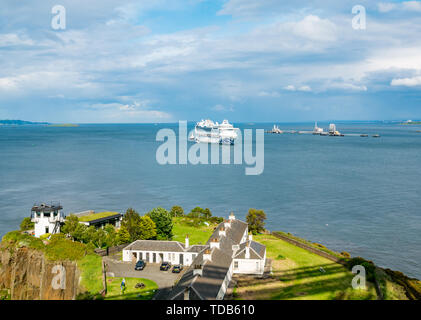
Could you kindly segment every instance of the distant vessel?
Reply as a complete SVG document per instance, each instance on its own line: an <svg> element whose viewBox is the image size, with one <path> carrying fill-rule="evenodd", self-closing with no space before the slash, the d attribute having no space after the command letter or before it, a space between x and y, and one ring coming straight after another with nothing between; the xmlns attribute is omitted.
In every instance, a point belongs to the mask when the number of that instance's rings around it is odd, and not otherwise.
<svg viewBox="0 0 421 320"><path fill-rule="evenodd" d="M324 128L320 128L317 126L317 122L315 122L315 126L313 132L314 135L320 135L324 132L323 129Z"/></svg>
<svg viewBox="0 0 421 320"><path fill-rule="evenodd" d="M234 126L227 121L229 120L225 120L220 124L217 122L213 122L212 120L206 119L207 120L202 120L196 124L194 131L189 138L189 139L194 141L198 143L209 143L230 144L234 144L234 143L238 136L236 132L239 129L232 127Z"/></svg>
<svg viewBox="0 0 421 320"><path fill-rule="evenodd" d="M379 138L381 136L378 134L373 135L374 138Z"/></svg>
<svg viewBox="0 0 421 320"><path fill-rule="evenodd" d="M329 135L334 136L343 136L343 134L341 134L338 130L337 132L336 125L334 124L330 124L329 127Z"/></svg>
<svg viewBox="0 0 421 320"><path fill-rule="evenodd" d="M274 125L272 129L269 131L268 132L268 133L281 134L284 132L280 129L279 128L278 126Z"/></svg>

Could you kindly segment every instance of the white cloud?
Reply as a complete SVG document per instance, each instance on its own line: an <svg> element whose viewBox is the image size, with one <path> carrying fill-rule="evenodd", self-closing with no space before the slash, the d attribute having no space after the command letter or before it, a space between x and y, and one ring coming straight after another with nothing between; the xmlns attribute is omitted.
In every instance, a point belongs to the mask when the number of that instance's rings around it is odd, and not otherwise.
<svg viewBox="0 0 421 320"><path fill-rule="evenodd" d="M401 3L393 3L389 2L381 3L378 4L378 10L383 13L385 13L397 10L408 11L421 12L421 1L405 1Z"/></svg>
<svg viewBox="0 0 421 320"><path fill-rule="evenodd" d="M280 97L280 94L278 92L274 91L269 92L267 91L260 91L258 94L258 96L265 97Z"/></svg>
<svg viewBox="0 0 421 320"><path fill-rule="evenodd" d="M421 86L421 76L415 76L417 77L407 78L402 78L394 79L391 81L391 85L394 86L406 86L408 87Z"/></svg>
<svg viewBox="0 0 421 320"><path fill-rule="evenodd" d="M234 110L235 109L231 106L227 106L229 107L219 104L216 105L211 108L213 111L222 112L233 112Z"/></svg>
<svg viewBox="0 0 421 320"><path fill-rule="evenodd" d="M283 88L288 91L297 91L308 92L312 91L311 87L307 85L299 86L297 87L293 85L289 85Z"/></svg>

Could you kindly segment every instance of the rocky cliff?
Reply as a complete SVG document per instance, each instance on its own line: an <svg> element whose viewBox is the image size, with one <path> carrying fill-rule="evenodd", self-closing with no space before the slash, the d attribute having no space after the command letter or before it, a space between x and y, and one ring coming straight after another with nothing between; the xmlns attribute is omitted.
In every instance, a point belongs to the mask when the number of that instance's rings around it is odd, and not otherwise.
<svg viewBox="0 0 421 320"><path fill-rule="evenodd" d="M12 300L73 300L80 291L79 283L80 273L75 262L67 261L50 261L46 259L43 252L36 250L24 247L20 248L2 248L0 251L0 289L9 289Z"/></svg>

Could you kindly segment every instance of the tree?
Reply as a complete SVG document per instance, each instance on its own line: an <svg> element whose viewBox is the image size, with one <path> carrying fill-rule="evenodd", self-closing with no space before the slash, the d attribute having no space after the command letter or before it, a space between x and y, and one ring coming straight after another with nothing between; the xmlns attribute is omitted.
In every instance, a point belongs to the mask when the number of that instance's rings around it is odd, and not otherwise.
<svg viewBox="0 0 421 320"><path fill-rule="evenodd" d="M209 208L205 208L207 209L202 210L202 216L206 219L208 220L212 215L212 214Z"/></svg>
<svg viewBox="0 0 421 320"><path fill-rule="evenodd" d="M158 207L149 212L147 215L152 219L156 226L156 234L157 232L156 238L159 240L171 240L173 236L172 232L173 224L172 218L169 212L163 208L159 207Z"/></svg>
<svg viewBox="0 0 421 320"><path fill-rule="evenodd" d="M140 215L134 209L130 208L128 208L123 218L122 223L130 234L130 239L132 242L138 239L139 239L139 231Z"/></svg>
<svg viewBox="0 0 421 320"><path fill-rule="evenodd" d="M73 231L71 235L75 241L79 241L84 242L85 237L85 233L87 232L88 227L84 224L78 223L75 230Z"/></svg>
<svg viewBox="0 0 421 320"><path fill-rule="evenodd" d="M73 214L72 214L67 217L63 226L61 229L62 232L69 235L73 238L75 238L75 232L80 224L77 216Z"/></svg>
<svg viewBox="0 0 421 320"><path fill-rule="evenodd" d="M184 215L184 211L182 207L178 206L173 206L170 212L170 213L172 217L176 217L183 216Z"/></svg>
<svg viewBox="0 0 421 320"><path fill-rule="evenodd" d="M198 218L202 215L203 211L204 210L200 207L196 207L191 210L191 211L188 215L189 217L194 218Z"/></svg>
<svg viewBox="0 0 421 320"><path fill-rule="evenodd" d="M246 220L248 224L249 231L254 235L255 235L264 231L264 227L266 216L265 212L263 210L259 210L252 208L250 208L246 218Z"/></svg>
<svg viewBox="0 0 421 320"><path fill-rule="evenodd" d="M119 230L117 234L117 235L116 239L118 244L125 244L130 242L130 235L127 229L124 225L122 225Z"/></svg>
<svg viewBox="0 0 421 320"><path fill-rule="evenodd" d="M142 217L141 218L139 224L139 239L147 240L150 239L154 239L157 235L157 230L155 222L148 216L146 215Z"/></svg>
<svg viewBox="0 0 421 320"><path fill-rule="evenodd" d="M20 230L23 231L31 230L34 228L34 224L35 223L31 222L31 218L27 217L25 217L22 221L20 225Z"/></svg>
<svg viewBox="0 0 421 320"><path fill-rule="evenodd" d="M117 234L114 226L110 224L107 224L104 228L105 233L106 231L106 246L109 247L116 245L116 240Z"/></svg>

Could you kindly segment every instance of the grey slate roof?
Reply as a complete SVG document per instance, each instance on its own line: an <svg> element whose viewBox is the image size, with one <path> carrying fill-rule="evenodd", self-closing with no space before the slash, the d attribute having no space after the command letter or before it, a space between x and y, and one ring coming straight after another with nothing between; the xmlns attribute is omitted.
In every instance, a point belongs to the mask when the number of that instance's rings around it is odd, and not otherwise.
<svg viewBox="0 0 421 320"><path fill-rule="evenodd" d="M266 247L263 245L257 242L253 241L248 241L250 248L250 259L263 259L264 255L265 255ZM245 250L247 242L241 244L239 249L236 253L235 256L236 259L245 259L245 254L246 250Z"/></svg>
<svg viewBox="0 0 421 320"><path fill-rule="evenodd" d="M185 252L185 249L184 244L181 243L176 241L169 241L149 240L137 240L131 244L123 249L124 250L129 250L150 251L154 251L175 252Z"/></svg>
<svg viewBox="0 0 421 320"><path fill-rule="evenodd" d="M224 228L224 221L218 225L209 239L206 245L210 246L211 241L215 238L219 240L219 249L215 248L211 249L211 261L203 261L203 251L196 257L191 266L187 270L173 290L171 297L176 300L183 299L186 288L190 288L190 299L198 298L208 300L215 300L232 263L234 251L233 250L233 245L239 245L244 234L247 230L248 224L238 220L232 220L230 228ZM202 265L202 276L194 275L194 267L198 264ZM226 236L220 236L219 231L223 228L225 229Z"/></svg>

